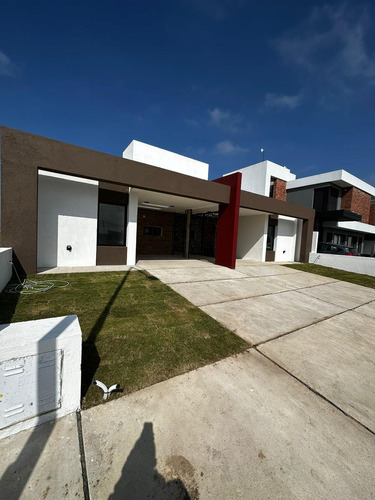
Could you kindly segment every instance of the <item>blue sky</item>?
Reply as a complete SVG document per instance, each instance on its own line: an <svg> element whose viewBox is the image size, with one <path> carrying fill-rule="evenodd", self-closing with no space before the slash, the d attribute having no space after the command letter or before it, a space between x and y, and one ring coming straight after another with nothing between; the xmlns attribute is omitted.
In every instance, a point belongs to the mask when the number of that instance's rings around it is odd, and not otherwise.
<svg viewBox="0 0 375 500"><path fill-rule="evenodd" d="M1 8L0 55L0 124L117 155L134 139L142 141L210 163L210 179L261 160L260 147L265 149L266 158L289 167L298 177L343 168L375 185L375 9L370 2L329 2L218 0L90 1L39 2L3 0Z"/></svg>

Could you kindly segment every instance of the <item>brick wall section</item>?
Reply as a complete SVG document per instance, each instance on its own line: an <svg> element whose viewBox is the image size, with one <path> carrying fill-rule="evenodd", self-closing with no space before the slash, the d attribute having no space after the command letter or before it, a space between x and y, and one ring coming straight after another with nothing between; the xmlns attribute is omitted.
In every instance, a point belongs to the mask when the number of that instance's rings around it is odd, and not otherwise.
<svg viewBox="0 0 375 500"><path fill-rule="evenodd" d="M373 225L375 225L375 201L374 204L372 204L370 208L370 212L369 223Z"/></svg>
<svg viewBox="0 0 375 500"><path fill-rule="evenodd" d="M140 209L139 207L138 212L137 237L137 255L168 255L172 254L173 230L173 220L174 214L172 213L154 210ZM154 226L162 228L162 236L158 236L144 235L143 230L145 226Z"/></svg>
<svg viewBox="0 0 375 500"><path fill-rule="evenodd" d="M275 179L274 183L274 187L273 198L283 201L286 201L286 181L281 180L279 179Z"/></svg>
<svg viewBox="0 0 375 500"><path fill-rule="evenodd" d="M362 223L369 223L371 198L370 194L364 192L355 187L351 187L345 192L343 194L341 202L341 209L345 210L349 210L353 212L362 216Z"/></svg>

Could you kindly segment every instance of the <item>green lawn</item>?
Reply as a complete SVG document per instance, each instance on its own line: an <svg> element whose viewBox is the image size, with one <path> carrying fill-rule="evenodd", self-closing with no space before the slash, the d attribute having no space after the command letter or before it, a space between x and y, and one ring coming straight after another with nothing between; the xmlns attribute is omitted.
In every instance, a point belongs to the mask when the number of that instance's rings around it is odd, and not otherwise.
<svg viewBox="0 0 375 500"><path fill-rule="evenodd" d="M299 270L328 277L364 286L371 288L375 288L375 277L367 275L354 273L323 266L312 264L305 263L303 264L288 264L284 267L290 267Z"/></svg>
<svg viewBox="0 0 375 500"><path fill-rule="evenodd" d="M125 394L245 350L249 345L154 277L143 271L130 272L82 273L60 275L36 276L37 280L47 279L68 280L71 286L33 295L15 295L2 292L0 296L0 324L66 315L77 314L83 334L82 387L83 407L87 408L102 402L102 390L90 384L94 377L108 385L119 383Z"/></svg>

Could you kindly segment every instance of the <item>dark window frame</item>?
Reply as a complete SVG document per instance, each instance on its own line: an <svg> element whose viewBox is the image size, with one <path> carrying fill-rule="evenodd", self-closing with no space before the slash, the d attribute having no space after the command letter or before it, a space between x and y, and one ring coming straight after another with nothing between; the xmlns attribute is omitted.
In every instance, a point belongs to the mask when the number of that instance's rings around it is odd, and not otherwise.
<svg viewBox="0 0 375 500"><path fill-rule="evenodd" d="M152 226L148 225L143 227L143 236L158 237L163 237L163 227L161 226ZM152 229L150 230L156 229L160 229L160 234L154 234L153 231L149 232L145 232L146 229Z"/></svg>
<svg viewBox="0 0 375 500"><path fill-rule="evenodd" d="M126 247L127 242L126 239L127 217L127 204L121 203L115 203L103 201L104 202L100 201L98 203L97 226L97 246L105 247L109 247L113 246L118 247ZM99 234L100 226L100 205L108 205L113 206L120 207L124 208L124 236L123 240L125 242L121 244L115 244L103 243L99 242L100 232Z"/></svg>

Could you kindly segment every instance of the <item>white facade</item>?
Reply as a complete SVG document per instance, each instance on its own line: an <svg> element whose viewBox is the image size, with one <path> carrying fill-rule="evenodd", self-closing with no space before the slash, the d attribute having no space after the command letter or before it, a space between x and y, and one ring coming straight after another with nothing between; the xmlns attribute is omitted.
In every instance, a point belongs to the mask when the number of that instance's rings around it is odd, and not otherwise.
<svg viewBox="0 0 375 500"><path fill-rule="evenodd" d="M127 265L136 265L136 254L137 232L138 206L138 194L130 187L127 215L127 228L126 232L127 250Z"/></svg>
<svg viewBox="0 0 375 500"><path fill-rule="evenodd" d="M0 378L1 392L0 439L73 412L80 408L81 377L81 357L82 335L77 316L65 316L61 317L0 325Z"/></svg>
<svg viewBox="0 0 375 500"><path fill-rule="evenodd" d="M92 180L39 170L38 181L38 241L37 268L60 267L89 266L96 266L97 224L98 200L98 182ZM67 250L70 245L71 251Z"/></svg>
<svg viewBox="0 0 375 500"><path fill-rule="evenodd" d="M139 141L133 140L123 153L123 157L132 160L168 170L203 179L208 181L209 164L189 158L151 145Z"/></svg>
<svg viewBox="0 0 375 500"><path fill-rule="evenodd" d="M289 262L295 260L295 253L297 238L298 221L297 219L279 215L274 247L275 249L275 262Z"/></svg>
<svg viewBox="0 0 375 500"><path fill-rule="evenodd" d="M244 215L239 217L237 248L237 258L240 259L256 261L261 262L265 261L267 237L268 220L269 216L264 214L252 215L246 216Z"/></svg>
<svg viewBox="0 0 375 500"><path fill-rule="evenodd" d="M240 216L239 221L239 229L237 258L265 262L266 255L268 220L268 215L256 215L254 216ZM230 173L240 172L242 176L241 190L242 190L269 197L271 185L274 179L279 179L287 182L296 178L287 167L282 166L267 160L238 170ZM275 232L275 237L273 249L275 252L275 261L280 262L284 262L298 260L299 256L300 240L300 226L297 219L279 216L277 226Z"/></svg>
<svg viewBox="0 0 375 500"><path fill-rule="evenodd" d="M271 177L276 178L281 180L288 181L295 179L296 177L288 168L267 160L261 162L235 171L224 175L229 175L233 173L240 172L242 175L242 181L241 188L242 190L251 192L265 196L269 196L271 184Z"/></svg>

